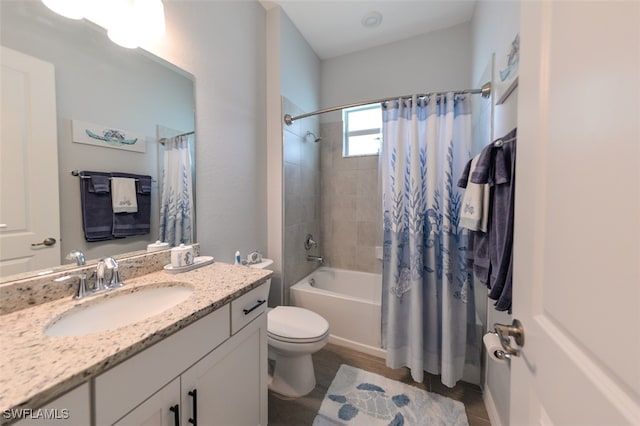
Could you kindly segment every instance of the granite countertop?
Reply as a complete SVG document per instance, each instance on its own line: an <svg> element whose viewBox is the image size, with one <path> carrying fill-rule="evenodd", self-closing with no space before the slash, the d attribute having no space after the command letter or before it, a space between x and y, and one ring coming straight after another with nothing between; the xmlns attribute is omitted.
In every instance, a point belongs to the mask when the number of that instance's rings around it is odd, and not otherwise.
<svg viewBox="0 0 640 426"><path fill-rule="evenodd" d="M192 323L261 284L271 275L271 271L219 263L214 263L185 273L175 274L159 271L128 280L124 279L124 287L80 300L68 297L17 311L0 317L0 411L13 408L36 408L109 369L116 364L140 352L146 348ZM65 337L51 337L44 334L45 326L55 318L76 305L94 303L106 297L113 297L124 292L130 292L161 285L185 285L193 288L193 293L187 300L159 314L121 328L81 336ZM96 318L96 321L109 321L109 318Z"/></svg>

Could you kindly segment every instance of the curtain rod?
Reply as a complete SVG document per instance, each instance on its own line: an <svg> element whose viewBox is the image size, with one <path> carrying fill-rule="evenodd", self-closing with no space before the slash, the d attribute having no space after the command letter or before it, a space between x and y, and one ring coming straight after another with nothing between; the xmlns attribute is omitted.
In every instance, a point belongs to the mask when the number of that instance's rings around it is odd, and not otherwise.
<svg viewBox="0 0 640 426"><path fill-rule="evenodd" d="M189 136L188 135L196 134L195 133L195 131L189 131L191 132L188 132L182 133L171 137ZM164 144L165 141L169 139L170 138L160 138L158 142L162 144Z"/></svg>
<svg viewBox="0 0 640 426"><path fill-rule="evenodd" d="M284 118L284 122L289 126L296 120L312 116L349 108L385 102L399 99L400 98L410 98L414 95L406 95L402 96L392 97L341 105L319 110L309 113L303 114L293 117L289 114L285 114ZM458 91L452 91L456 94L481 94L483 98L489 98L491 91L491 83L487 82L479 89L470 89ZM424 97L437 94L444 94L448 92L431 92L429 93L416 95L419 97Z"/></svg>

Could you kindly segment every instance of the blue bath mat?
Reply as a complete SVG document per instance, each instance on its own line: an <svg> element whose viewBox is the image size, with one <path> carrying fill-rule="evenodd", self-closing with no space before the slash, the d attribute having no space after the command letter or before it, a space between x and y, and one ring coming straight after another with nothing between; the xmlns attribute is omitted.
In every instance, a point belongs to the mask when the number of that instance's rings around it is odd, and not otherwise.
<svg viewBox="0 0 640 426"><path fill-rule="evenodd" d="M464 405L460 402L434 393L427 392L412 386L343 364L339 369L327 392L312 426L356 425L369 426L416 426L421 425L468 426Z"/></svg>

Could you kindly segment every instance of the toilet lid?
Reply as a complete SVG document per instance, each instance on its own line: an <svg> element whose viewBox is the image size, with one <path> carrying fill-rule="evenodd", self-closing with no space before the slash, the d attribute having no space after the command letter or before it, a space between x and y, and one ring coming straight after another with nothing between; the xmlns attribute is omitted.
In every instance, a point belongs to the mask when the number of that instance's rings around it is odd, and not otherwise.
<svg viewBox="0 0 640 426"><path fill-rule="evenodd" d="M276 338L291 339L310 339L323 337L328 332L329 326L328 322L321 316L309 310L303 308L286 306L280 306L268 311L268 333Z"/></svg>

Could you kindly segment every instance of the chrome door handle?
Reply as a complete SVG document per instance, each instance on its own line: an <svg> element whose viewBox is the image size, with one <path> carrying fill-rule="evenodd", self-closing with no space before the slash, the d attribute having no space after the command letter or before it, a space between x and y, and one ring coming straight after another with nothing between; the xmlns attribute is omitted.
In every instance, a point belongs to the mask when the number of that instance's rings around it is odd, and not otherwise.
<svg viewBox="0 0 640 426"><path fill-rule="evenodd" d="M510 355L516 356L520 356L520 350L512 348L510 345L510 341L509 337L513 337L517 345L523 347L525 342L524 337L524 330L520 320L514 319L511 326L497 323L494 324L494 329L499 338L501 344L505 352Z"/></svg>
<svg viewBox="0 0 640 426"><path fill-rule="evenodd" d="M32 243L31 246L34 247L43 245L46 246L52 246L56 243L56 239L54 238L48 237L50 238L45 238L42 242L38 243Z"/></svg>

